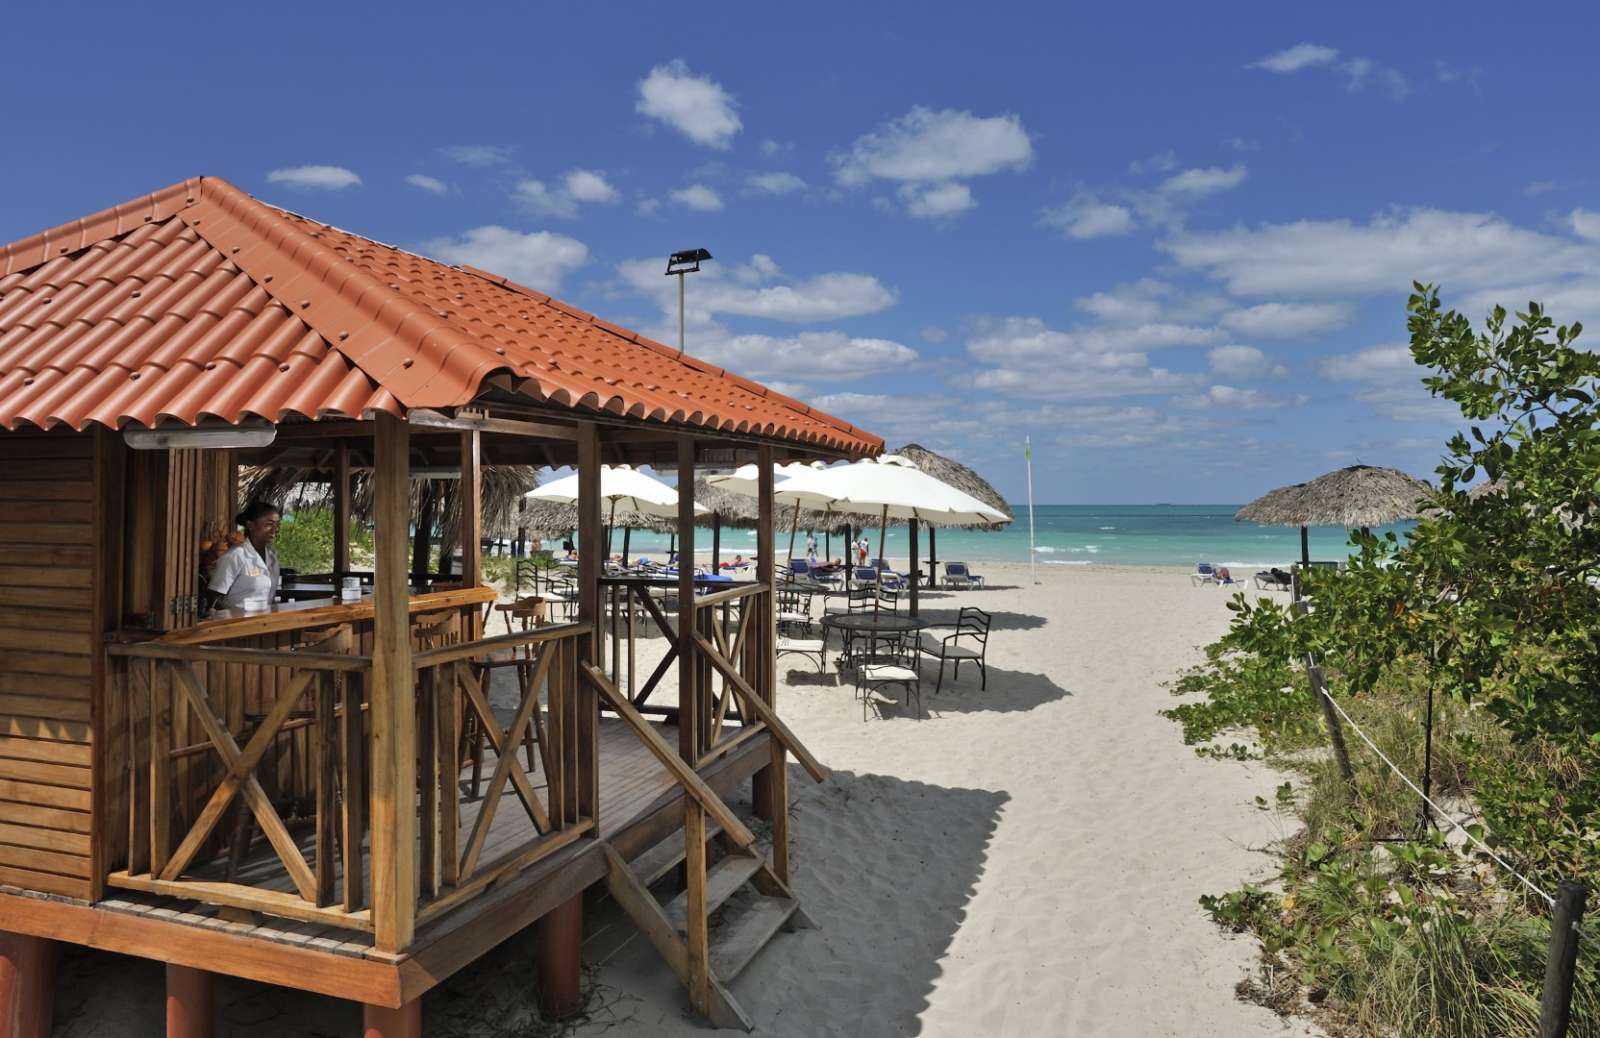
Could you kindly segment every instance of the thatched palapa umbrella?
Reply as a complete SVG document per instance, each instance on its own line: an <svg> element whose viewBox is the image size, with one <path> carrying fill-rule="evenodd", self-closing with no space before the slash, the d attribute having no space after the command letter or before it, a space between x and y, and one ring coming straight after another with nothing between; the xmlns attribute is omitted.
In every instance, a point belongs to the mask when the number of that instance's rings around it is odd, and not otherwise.
<svg viewBox="0 0 1600 1038"><path fill-rule="evenodd" d="M1397 469L1356 464L1339 469L1305 483L1276 488L1240 509L1235 516L1236 521L1250 521L1266 525L1299 526L1301 534L1302 564L1309 567L1308 527L1312 525L1334 525L1362 529L1420 516L1431 489L1428 484Z"/></svg>
<svg viewBox="0 0 1600 1038"><path fill-rule="evenodd" d="M1009 505L998 491L968 466L911 442L894 453L909 459L921 470L1004 513L1008 518L1006 523L989 524L984 528L998 528L1007 524L1015 517ZM929 547L928 557L929 567L928 587L935 587L937 567L936 529L930 525L928 529Z"/></svg>

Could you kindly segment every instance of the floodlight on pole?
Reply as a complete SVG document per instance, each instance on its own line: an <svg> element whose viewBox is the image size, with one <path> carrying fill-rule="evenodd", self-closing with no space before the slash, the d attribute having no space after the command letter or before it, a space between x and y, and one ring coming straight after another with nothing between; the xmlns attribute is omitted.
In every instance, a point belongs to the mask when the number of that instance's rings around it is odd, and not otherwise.
<svg viewBox="0 0 1600 1038"><path fill-rule="evenodd" d="M679 348L681 354L685 349L685 289L684 278L686 274L700 271L700 262L709 261L714 257L704 247L675 252L669 256L665 273L668 276L676 275L678 279L679 317Z"/></svg>

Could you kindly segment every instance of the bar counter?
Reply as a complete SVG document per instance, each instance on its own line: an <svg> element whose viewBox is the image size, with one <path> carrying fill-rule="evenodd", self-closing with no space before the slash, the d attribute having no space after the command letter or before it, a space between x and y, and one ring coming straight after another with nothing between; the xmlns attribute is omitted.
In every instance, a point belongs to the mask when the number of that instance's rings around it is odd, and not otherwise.
<svg viewBox="0 0 1600 1038"><path fill-rule="evenodd" d="M276 603L268 610L217 610L191 626L169 632L157 640L163 644L196 645L348 623L370 623L374 613L373 600L370 594L357 601L343 602L330 598ZM490 587L479 586L413 594L409 599L411 615L443 610L479 607L496 599L496 591Z"/></svg>

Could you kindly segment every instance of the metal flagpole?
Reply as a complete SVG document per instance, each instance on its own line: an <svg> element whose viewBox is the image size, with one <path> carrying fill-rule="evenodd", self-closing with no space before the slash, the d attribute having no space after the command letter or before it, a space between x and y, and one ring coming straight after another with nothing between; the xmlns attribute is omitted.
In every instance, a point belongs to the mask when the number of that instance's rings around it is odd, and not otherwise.
<svg viewBox="0 0 1600 1038"><path fill-rule="evenodd" d="M1035 532L1034 523L1033 494L1031 466L1031 437L1025 437L1025 458L1027 465L1027 480L1029 523L1030 577L1033 583L1037 584L1036 565L1036 553L1034 545Z"/></svg>

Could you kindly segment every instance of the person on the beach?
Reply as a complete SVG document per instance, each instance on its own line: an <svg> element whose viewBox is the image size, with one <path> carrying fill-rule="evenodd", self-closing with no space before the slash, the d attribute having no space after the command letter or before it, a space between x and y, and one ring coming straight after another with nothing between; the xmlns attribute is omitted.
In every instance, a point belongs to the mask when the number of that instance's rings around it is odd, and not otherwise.
<svg viewBox="0 0 1600 1038"><path fill-rule="evenodd" d="M212 570L207 589L215 605L225 609L268 610L274 602L280 585L278 557L272 543L277 534L281 517L278 509L269 503L257 500L251 502L235 517L235 523L243 529L244 538L219 559Z"/></svg>

